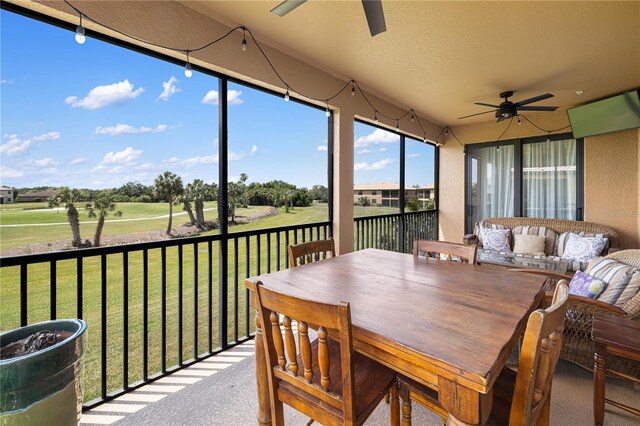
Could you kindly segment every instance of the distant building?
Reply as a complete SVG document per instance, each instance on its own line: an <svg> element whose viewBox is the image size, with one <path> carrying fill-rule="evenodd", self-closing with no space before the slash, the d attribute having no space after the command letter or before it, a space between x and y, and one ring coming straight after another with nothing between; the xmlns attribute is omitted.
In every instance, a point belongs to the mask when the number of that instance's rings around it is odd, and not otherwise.
<svg viewBox="0 0 640 426"><path fill-rule="evenodd" d="M354 205L362 197L367 198L372 206L395 207L399 207L399 183L386 182L382 183L376 183L354 184ZM420 208L424 208L427 200L435 200L435 190L434 186L423 186L417 187L405 186L405 202L417 198L420 202Z"/></svg>
<svg viewBox="0 0 640 426"><path fill-rule="evenodd" d="M49 201L49 199L56 196L61 190L48 190L46 191L34 192L30 192L22 194L19 194L16 200L18 202L40 202Z"/></svg>
<svg viewBox="0 0 640 426"><path fill-rule="evenodd" d="M14 201L14 191L16 191L12 188L6 187L0 187L0 204L6 204L13 203Z"/></svg>

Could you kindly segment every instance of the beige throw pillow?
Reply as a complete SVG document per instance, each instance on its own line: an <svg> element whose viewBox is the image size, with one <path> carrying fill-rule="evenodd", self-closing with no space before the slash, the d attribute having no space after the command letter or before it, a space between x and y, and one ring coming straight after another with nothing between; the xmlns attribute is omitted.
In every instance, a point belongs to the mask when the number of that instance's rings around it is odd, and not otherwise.
<svg viewBox="0 0 640 426"><path fill-rule="evenodd" d="M545 256L544 250L545 248L545 237L543 236L536 235L518 234L514 234L514 247L513 252L515 253L541 256Z"/></svg>

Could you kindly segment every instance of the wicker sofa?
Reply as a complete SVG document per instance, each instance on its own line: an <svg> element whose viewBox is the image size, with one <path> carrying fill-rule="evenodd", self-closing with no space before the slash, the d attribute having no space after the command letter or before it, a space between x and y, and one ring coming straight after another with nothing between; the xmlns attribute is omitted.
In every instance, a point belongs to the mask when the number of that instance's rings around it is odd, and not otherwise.
<svg viewBox="0 0 640 426"><path fill-rule="evenodd" d="M601 255L605 255L619 250L619 238L617 232L612 228L606 225L592 222L588 222L568 220L516 217L499 217L495 218L489 218L482 221L485 226L496 225L501 225L512 230L519 226L540 227L544 227L549 230L553 231L554 239L545 250L546 254L545 259L549 261L559 261L561 260L557 253L557 245L556 240L562 233L571 231L582 232L589 234L604 234L609 240L607 251ZM465 244L477 244L479 252L483 250L482 244L479 241L478 237L479 225L476 225L473 234L468 234L464 236L464 240ZM587 266L578 262L577 266L571 261L568 273L571 275L578 269L582 269Z"/></svg>
<svg viewBox="0 0 640 426"><path fill-rule="evenodd" d="M626 312L618 307L596 300L570 294L569 303L565 318L564 342L561 352L561 357L577 364L589 370L593 370L594 358L594 343L592 339L592 329L593 315L597 313L620 316L635 321L640 321L640 291L632 299L631 308ZM607 359L607 368L636 377L640 377L640 362L621 358L611 355ZM629 249L611 253L607 257L630 266L640 268L640 249ZM548 292L546 300L547 306L551 303L552 290L557 280L552 280L551 290ZM567 275L566 279L571 279Z"/></svg>

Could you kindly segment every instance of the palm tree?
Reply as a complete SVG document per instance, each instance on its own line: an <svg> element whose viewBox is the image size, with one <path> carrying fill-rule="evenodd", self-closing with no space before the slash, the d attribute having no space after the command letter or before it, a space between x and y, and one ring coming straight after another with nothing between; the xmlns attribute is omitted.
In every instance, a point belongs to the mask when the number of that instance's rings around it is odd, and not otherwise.
<svg viewBox="0 0 640 426"><path fill-rule="evenodd" d="M99 217L94 236L94 247L100 247L100 240L106 216L108 216L113 211L115 216L122 216L122 211L116 211L117 207L110 196L104 195L95 199L91 203L87 203L85 207L87 211L88 217L92 218Z"/></svg>
<svg viewBox="0 0 640 426"><path fill-rule="evenodd" d="M247 181L248 177L246 173L242 173L239 178L238 182L228 182L228 191L227 195L228 199L228 213L231 217L231 222L235 223L236 206L239 204L246 204L246 200L244 200L246 191L246 187L245 182Z"/></svg>
<svg viewBox="0 0 640 426"><path fill-rule="evenodd" d="M187 213L189 217L191 225L197 226L198 225L194 216L191 204L191 200L193 199L193 191L192 184L187 184L182 194L179 199L179 202L183 203L183 208Z"/></svg>
<svg viewBox="0 0 640 426"><path fill-rule="evenodd" d="M204 208L204 201L211 199L212 195L210 186L200 179L195 179L192 183L187 186L194 201L196 214L196 220L197 224L200 229L205 229Z"/></svg>
<svg viewBox="0 0 640 426"><path fill-rule="evenodd" d="M72 245L75 247L80 247L81 243L79 217L75 204L80 201L80 198L82 194L78 189L69 189L68 187L64 187L59 193L49 200L48 204L50 208L63 206L67 211L67 216L72 232Z"/></svg>
<svg viewBox="0 0 640 426"><path fill-rule="evenodd" d="M181 178L173 173L168 171L166 171L157 177L156 178L154 183L157 195L158 196L166 200L169 204L169 219L166 234L171 236L172 220L172 215L173 205L177 197L179 197L183 192L183 186Z"/></svg>

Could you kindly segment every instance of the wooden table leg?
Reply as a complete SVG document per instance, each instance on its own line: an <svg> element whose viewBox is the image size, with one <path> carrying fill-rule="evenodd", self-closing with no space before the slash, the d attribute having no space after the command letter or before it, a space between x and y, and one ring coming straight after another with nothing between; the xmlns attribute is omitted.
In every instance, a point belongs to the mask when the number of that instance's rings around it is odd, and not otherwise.
<svg viewBox="0 0 640 426"><path fill-rule="evenodd" d="M485 424L488 420L492 408L493 398L493 390L491 389L488 394L483 394L468 388L444 377L440 376L438 380L438 385L439 401L448 413L446 424L451 426L480 425Z"/></svg>
<svg viewBox="0 0 640 426"><path fill-rule="evenodd" d="M391 388L390 392L390 396L391 426L400 426L400 409L399 392L398 383L395 381Z"/></svg>
<svg viewBox="0 0 640 426"><path fill-rule="evenodd" d="M402 400L402 426L411 426L412 408L410 396L410 391L408 386L402 385L400 387L400 396Z"/></svg>
<svg viewBox="0 0 640 426"><path fill-rule="evenodd" d="M594 413L594 422L596 426L603 426L605 407L605 379L606 357L606 346L596 342L595 348L594 361L594 395L593 399Z"/></svg>
<svg viewBox="0 0 640 426"><path fill-rule="evenodd" d="M266 359L264 351L264 346L262 332L262 323L259 315L256 311L255 324L256 322L255 347L256 377L258 404L258 415L257 417L259 425L272 425L269 389L267 371Z"/></svg>

